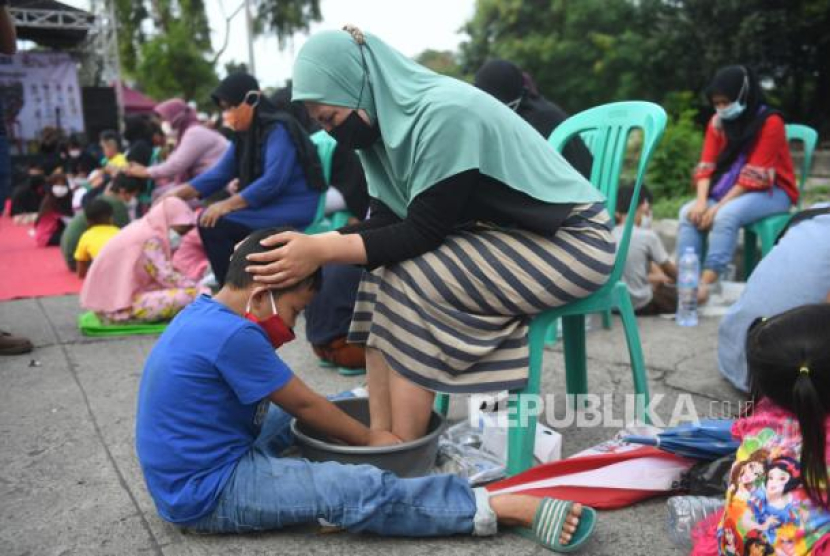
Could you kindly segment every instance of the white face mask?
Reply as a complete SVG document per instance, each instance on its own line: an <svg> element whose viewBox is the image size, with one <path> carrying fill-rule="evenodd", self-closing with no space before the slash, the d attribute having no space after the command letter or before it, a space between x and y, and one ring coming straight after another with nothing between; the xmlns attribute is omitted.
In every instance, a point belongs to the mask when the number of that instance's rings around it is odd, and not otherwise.
<svg viewBox="0 0 830 556"><path fill-rule="evenodd" d="M718 116L723 120L731 121L737 118L743 113L746 108L746 105L736 101L723 108L716 109Z"/></svg>
<svg viewBox="0 0 830 556"><path fill-rule="evenodd" d="M68 151L69 156L72 158L76 158L80 157L82 150L72 149Z"/></svg>
<svg viewBox="0 0 830 556"><path fill-rule="evenodd" d="M641 222L639 226L640 228L649 229L651 228L652 222L652 216L651 214L647 214L642 217Z"/></svg>
<svg viewBox="0 0 830 556"><path fill-rule="evenodd" d="M176 131L172 127L170 123L166 121L162 121L161 126L161 128L163 132L166 136L174 136L177 134Z"/></svg>
<svg viewBox="0 0 830 556"><path fill-rule="evenodd" d="M171 227L168 231L168 237L171 249L174 250L178 249L181 244L182 236L177 232L173 229Z"/></svg>
<svg viewBox="0 0 830 556"><path fill-rule="evenodd" d="M52 195L58 198L62 198L66 196L69 192L69 187L65 185L56 185L52 187Z"/></svg>
<svg viewBox="0 0 830 556"><path fill-rule="evenodd" d="M127 209L132 212L136 209L138 205L138 201L137 197L133 197L133 198L126 202Z"/></svg>

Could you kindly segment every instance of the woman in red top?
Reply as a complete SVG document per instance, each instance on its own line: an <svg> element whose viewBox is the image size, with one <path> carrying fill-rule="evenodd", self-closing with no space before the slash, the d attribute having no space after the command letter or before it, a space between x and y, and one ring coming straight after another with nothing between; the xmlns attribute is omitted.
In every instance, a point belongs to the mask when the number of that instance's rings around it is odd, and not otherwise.
<svg viewBox="0 0 830 556"><path fill-rule="evenodd" d="M791 158L785 134L784 121L780 114L766 105L756 75L747 66L735 65L720 69L707 89L707 95L716 112L708 124L701 158L694 174L698 197L680 210L680 228L678 238L678 259L690 247L701 257L704 239L708 233L708 250L702 266L701 287L704 296L709 285L715 282L733 257L740 227L770 215L788 211L798 198Z"/></svg>

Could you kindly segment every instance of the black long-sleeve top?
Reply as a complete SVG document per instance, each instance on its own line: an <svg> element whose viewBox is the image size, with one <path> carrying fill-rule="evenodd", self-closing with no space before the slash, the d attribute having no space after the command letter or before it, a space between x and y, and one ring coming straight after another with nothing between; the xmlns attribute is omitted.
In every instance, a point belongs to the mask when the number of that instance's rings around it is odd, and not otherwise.
<svg viewBox="0 0 830 556"><path fill-rule="evenodd" d="M517 227L551 237L572 211L574 204L553 204L538 200L476 170L468 170L444 179L417 196L409 205L406 218L401 219L379 200L371 199L371 216L366 221L339 229L340 234L358 234L362 237L367 255L366 267L370 269L410 259L437 248L451 232L477 222L482 222L506 228Z"/></svg>

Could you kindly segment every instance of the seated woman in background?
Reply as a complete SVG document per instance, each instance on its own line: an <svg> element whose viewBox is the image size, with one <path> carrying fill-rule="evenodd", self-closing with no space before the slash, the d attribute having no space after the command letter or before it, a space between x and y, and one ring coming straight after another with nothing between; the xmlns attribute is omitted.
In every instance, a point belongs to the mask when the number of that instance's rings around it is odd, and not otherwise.
<svg viewBox="0 0 830 556"><path fill-rule="evenodd" d="M225 78L211 95L222 109L226 122L235 132L235 139L216 165L190 182L174 190L172 194L186 200L198 197L205 199L238 178L237 192L229 198L209 205L200 215L199 230L212 269L219 285L223 284L234 246L256 229L276 226L288 226L303 229L312 222L325 182L316 149L301 126L287 113L278 111L261 91L255 77L242 73L234 73Z"/></svg>
<svg viewBox="0 0 830 556"><path fill-rule="evenodd" d="M708 248L702 264L701 290L704 297L709 285L715 283L734 255L740 228L772 214L787 212L799 197L783 119L779 112L767 106L756 74L747 66L733 65L720 69L705 92L716 112L708 124L701 157L694 174L698 197L681 208L679 217L680 223L677 246L678 259L690 246L701 258L704 248L704 240L708 238Z"/></svg>
<svg viewBox="0 0 830 556"><path fill-rule="evenodd" d="M35 223L35 240L38 246L42 247L59 245L61 236L69 220L73 216L71 196L67 176L62 174L57 174L47 178L46 193L41 204Z"/></svg>
<svg viewBox="0 0 830 556"><path fill-rule="evenodd" d="M325 215L347 210L353 217L352 223L364 220L368 213L370 199L365 174L355 150L339 144L312 119L303 103L291 101L292 88L290 85L277 91L272 99L277 109L290 113L309 135L317 149L329 187L326 192Z"/></svg>
<svg viewBox="0 0 830 556"><path fill-rule="evenodd" d="M541 95L529 75L509 61L494 59L485 63L476 73L474 85L493 96L512 109L547 139L558 126L568 118L568 114L558 106ZM576 137L565 146L562 155L583 177L590 178L593 159L580 137Z"/></svg>
<svg viewBox="0 0 830 556"><path fill-rule="evenodd" d="M176 146L168 158L163 162L148 166L132 162L125 172L130 176L154 180L156 182L155 197L169 190L175 184L185 183L207 171L224 155L229 143L221 134L200 124L196 112L181 99L173 98L156 106L155 111L162 121L162 127L166 136L175 138ZM160 185L166 182L170 185Z"/></svg>
<svg viewBox="0 0 830 556"><path fill-rule="evenodd" d="M85 309L94 311L102 321L113 323L136 322L152 322L169 320L201 293L196 283L175 270L172 264L172 252L170 244L170 229L180 234L185 234L196 224L196 218L192 209L181 199L169 197L156 204L145 217L132 223L110 240L100 252L88 273L81 292L81 306Z"/></svg>

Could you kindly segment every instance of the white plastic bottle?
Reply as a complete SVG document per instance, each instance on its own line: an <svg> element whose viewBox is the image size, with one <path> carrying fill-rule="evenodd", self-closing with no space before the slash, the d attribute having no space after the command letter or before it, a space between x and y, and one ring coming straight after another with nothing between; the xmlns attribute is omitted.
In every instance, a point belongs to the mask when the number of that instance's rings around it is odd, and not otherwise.
<svg viewBox="0 0 830 556"><path fill-rule="evenodd" d="M667 518L667 526L669 537L676 546L690 550L693 544L692 533L694 527L704 519L724 507L724 497L686 496L676 496L668 499L667 504L668 513Z"/></svg>
<svg viewBox="0 0 830 556"><path fill-rule="evenodd" d="M698 323L697 304L697 299L700 268L700 264L697 255L692 247L687 247L685 251L680 258L678 266L678 303L676 317L676 323L680 326L696 326Z"/></svg>

